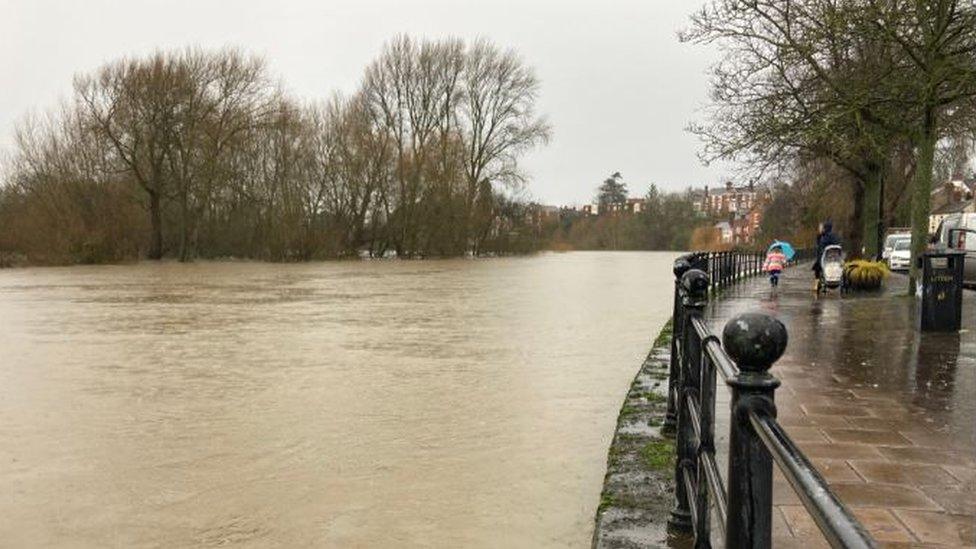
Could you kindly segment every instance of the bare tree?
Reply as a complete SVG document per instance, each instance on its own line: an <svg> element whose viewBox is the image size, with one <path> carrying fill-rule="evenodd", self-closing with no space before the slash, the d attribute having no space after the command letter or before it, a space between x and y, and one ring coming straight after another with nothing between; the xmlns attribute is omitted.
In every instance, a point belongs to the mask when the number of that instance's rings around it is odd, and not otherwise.
<svg viewBox="0 0 976 549"><path fill-rule="evenodd" d="M535 113L535 104L539 91L539 82L532 69L526 66L514 51L504 52L485 39L479 39L466 51L464 71L464 124L466 193L468 208L471 209L478 194L478 185L484 181L510 185L520 183L525 179L518 162L523 154L540 144L548 142L552 129L545 119Z"/></svg>
<svg viewBox="0 0 976 549"><path fill-rule="evenodd" d="M539 83L513 52L503 53L483 40L468 49L461 40L416 41L402 35L393 40L367 70L360 90L348 98L336 96L323 105L307 105L285 96L268 76L263 61L234 50L211 52L191 49L120 60L74 81L75 99L45 125L24 125L0 204L2 226L24 225L8 246L43 249L28 236L35 233L57 240L64 233L64 250L105 245L107 259L139 255L128 245L113 249L111 238L91 238L105 228L105 205L127 202L117 209L127 215L142 205L148 213L140 224L119 216L117 227L137 228L119 242L137 242L148 232L148 258L158 259L169 253L184 261L200 256L239 255L276 260L294 260L355 255L363 251L380 256L392 247L400 255L451 255L481 250L484 240L523 221L524 208L495 190L515 187L523 178L517 161L525 151L548 138L548 126L533 111ZM40 209L48 213L36 219L78 219L78 226L31 232L31 212ZM71 262L82 255L66 252L53 255L50 262Z"/></svg>
<svg viewBox="0 0 976 549"><path fill-rule="evenodd" d="M167 158L173 145L172 136L187 79L186 68L160 52L145 60L132 59L120 61L103 67L94 77L79 77L74 81L79 104L95 128L112 144L119 160L133 180L140 186L147 195L151 234L148 258L160 259L164 253L163 232L163 200L172 189Z"/></svg>

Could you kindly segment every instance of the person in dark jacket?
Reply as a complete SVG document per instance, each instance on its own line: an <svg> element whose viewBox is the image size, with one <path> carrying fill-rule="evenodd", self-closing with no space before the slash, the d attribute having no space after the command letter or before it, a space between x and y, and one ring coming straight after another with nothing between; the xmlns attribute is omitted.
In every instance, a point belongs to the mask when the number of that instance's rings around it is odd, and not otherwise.
<svg viewBox="0 0 976 549"><path fill-rule="evenodd" d="M821 258L826 247L832 245L841 245L841 240L832 230L832 223L830 220L821 223L816 242L816 254L813 267L815 278L819 279L821 274Z"/></svg>

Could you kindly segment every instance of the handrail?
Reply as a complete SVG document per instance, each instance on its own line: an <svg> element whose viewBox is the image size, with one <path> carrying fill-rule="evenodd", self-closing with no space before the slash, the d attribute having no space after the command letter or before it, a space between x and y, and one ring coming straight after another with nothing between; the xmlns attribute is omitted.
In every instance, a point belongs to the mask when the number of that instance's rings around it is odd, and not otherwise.
<svg viewBox="0 0 976 549"><path fill-rule="evenodd" d="M796 445L775 418L765 413L753 411L749 416L752 426L774 458L780 469L831 546L857 549L874 547L873 541L861 524L851 519L852 515L845 505L831 492L826 481Z"/></svg>
<svg viewBox="0 0 976 549"><path fill-rule="evenodd" d="M772 523L772 465L776 463L832 547L870 548L876 544L860 523L830 490L826 482L777 421L774 394L780 382L767 372L785 350L788 335L782 323L766 314L748 313L736 316L725 325L721 340L712 333L702 314L711 292L761 272L757 254L717 252L688 254L675 261L675 291L667 415L664 432L676 435L675 504L669 522L670 530L693 533L696 548L710 548L710 517L713 503L728 547L770 547ZM714 435L715 383L720 374L732 394L727 487L715 460Z"/></svg>
<svg viewBox="0 0 976 549"><path fill-rule="evenodd" d="M733 378L739 374L738 368L721 347L721 343L717 336L711 334L707 324L700 316L695 316L690 320L702 342L703 352L707 353L712 363L718 365L718 371L722 374L724 381Z"/></svg>

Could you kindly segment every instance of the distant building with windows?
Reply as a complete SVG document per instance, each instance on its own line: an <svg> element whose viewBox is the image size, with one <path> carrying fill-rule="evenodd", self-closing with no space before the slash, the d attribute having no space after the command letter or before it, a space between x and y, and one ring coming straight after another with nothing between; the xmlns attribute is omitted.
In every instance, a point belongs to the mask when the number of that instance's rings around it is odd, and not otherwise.
<svg viewBox="0 0 976 549"><path fill-rule="evenodd" d="M692 206L699 216L722 220L712 226L718 231L722 244L739 245L753 243L758 234L765 209L773 197L768 187L751 183L737 186L730 181L717 188L706 186L701 190L692 190Z"/></svg>
<svg viewBox="0 0 976 549"><path fill-rule="evenodd" d="M608 204L604 213L619 214L639 214L644 209L645 201L643 198L628 198L625 202L621 203ZM598 211L598 205L593 204L594 211Z"/></svg>
<svg viewBox="0 0 976 549"><path fill-rule="evenodd" d="M621 203L607 204L602 210L599 203L585 204L580 207L573 206L560 208L562 210L570 210L584 216L594 216L610 214L640 214L645 208L645 198L628 198L625 202Z"/></svg>
<svg viewBox="0 0 976 549"><path fill-rule="evenodd" d="M752 182L745 185L736 186L729 180L723 187L711 188L706 185L702 191L693 191L693 208L702 215L717 217L724 217L731 215L740 214L744 215L752 210L756 205L768 203L771 198L771 191L763 185L757 185Z"/></svg>

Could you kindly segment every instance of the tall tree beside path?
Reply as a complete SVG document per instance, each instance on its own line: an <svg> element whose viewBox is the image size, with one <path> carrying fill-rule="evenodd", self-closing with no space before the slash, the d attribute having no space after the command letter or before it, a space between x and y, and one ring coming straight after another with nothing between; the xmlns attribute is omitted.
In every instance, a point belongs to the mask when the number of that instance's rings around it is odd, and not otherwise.
<svg viewBox="0 0 976 549"><path fill-rule="evenodd" d="M916 165L913 183L911 214L912 226L912 256L910 276L910 291L914 291L918 275L916 258L924 251L927 243L932 183L935 166L935 153L939 141L950 136L954 130L974 128L976 115L976 4L969 0L867 0L866 15L880 39L890 42L899 54L890 75L892 85L877 90L878 99L887 101L911 114L914 122L902 129L915 147Z"/></svg>

